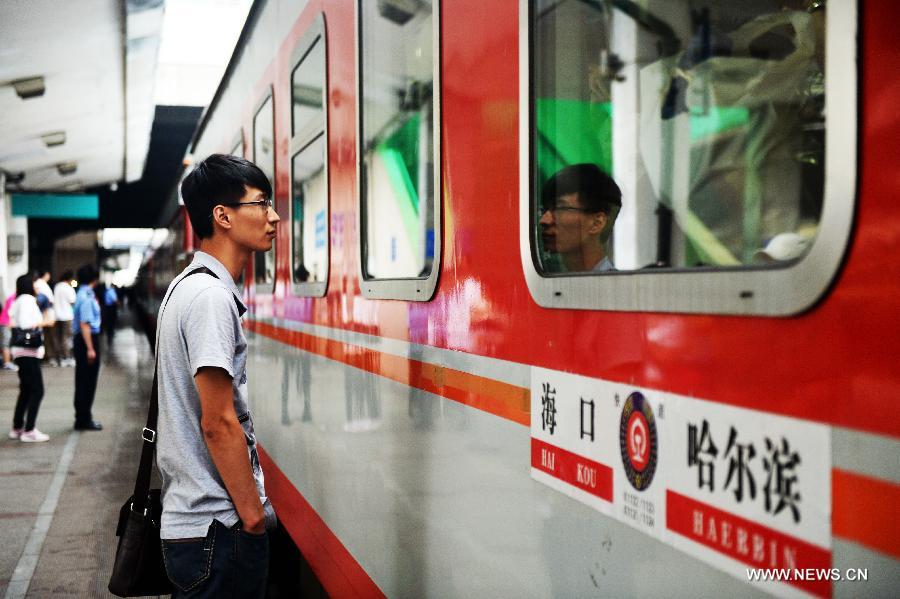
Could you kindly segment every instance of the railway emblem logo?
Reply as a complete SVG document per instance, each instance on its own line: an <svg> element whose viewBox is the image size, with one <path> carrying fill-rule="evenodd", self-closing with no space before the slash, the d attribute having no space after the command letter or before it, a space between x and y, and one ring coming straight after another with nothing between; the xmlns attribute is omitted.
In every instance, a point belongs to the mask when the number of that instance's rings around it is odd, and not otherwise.
<svg viewBox="0 0 900 599"><path fill-rule="evenodd" d="M649 487L653 479L657 463L658 439L655 418L650 404L642 394L636 391L629 395L623 407L620 423L620 446L623 463L626 475L632 486L639 491L643 491Z"/></svg>

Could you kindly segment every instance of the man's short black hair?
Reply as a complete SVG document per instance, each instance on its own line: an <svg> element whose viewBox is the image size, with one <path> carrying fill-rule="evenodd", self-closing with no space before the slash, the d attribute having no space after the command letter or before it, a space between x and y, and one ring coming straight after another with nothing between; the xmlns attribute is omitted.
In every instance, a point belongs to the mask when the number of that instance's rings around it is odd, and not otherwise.
<svg viewBox="0 0 900 599"><path fill-rule="evenodd" d="M99 279L99 273L96 267L92 264L85 264L78 268L76 279L77 279L79 285L87 285Z"/></svg>
<svg viewBox="0 0 900 599"><path fill-rule="evenodd" d="M260 168L248 160L231 155L213 154L200 162L181 184L181 194L193 228L199 238L210 238L213 233L211 214L216 205L238 202L247 192L246 187L258 188L268 198L272 198L272 189L269 180Z"/></svg>
<svg viewBox="0 0 900 599"><path fill-rule="evenodd" d="M546 209L556 205L558 197L577 193L582 206L590 212L602 212L614 216L622 206L622 194L620 189L613 179L596 165L591 163L582 163L568 166L562 169L549 179L543 187L541 195L542 207Z"/></svg>

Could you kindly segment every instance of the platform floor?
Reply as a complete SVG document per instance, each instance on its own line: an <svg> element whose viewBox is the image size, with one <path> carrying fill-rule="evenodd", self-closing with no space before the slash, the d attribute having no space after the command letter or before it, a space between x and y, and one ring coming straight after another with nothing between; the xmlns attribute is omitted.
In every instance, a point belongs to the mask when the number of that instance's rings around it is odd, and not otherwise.
<svg viewBox="0 0 900 599"><path fill-rule="evenodd" d="M149 389L153 372L152 352L144 336L131 328L127 313L122 315L113 350L104 352L93 416L105 426L101 432L77 432L73 430L74 368L43 367L45 394L36 426L52 437L48 443L28 444L6 439L18 390L17 373L0 370L0 551L0 598L113 597L106 588L116 545L115 529L120 505L131 495L141 446L139 435L145 423Z"/></svg>

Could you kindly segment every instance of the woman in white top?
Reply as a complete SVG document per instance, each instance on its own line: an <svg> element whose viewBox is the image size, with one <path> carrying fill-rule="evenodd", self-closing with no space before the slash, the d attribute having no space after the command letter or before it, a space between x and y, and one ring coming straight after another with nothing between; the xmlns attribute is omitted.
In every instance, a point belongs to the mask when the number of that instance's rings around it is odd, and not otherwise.
<svg viewBox="0 0 900 599"><path fill-rule="evenodd" d="M38 430L35 425L38 412L44 393L44 388L41 370L41 361L44 356L44 347L31 348L12 345L11 350L13 359L19 368L18 373L20 384L20 389L14 412L13 424L9 435L10 439L18 439L23 442L41 442L49 440L49 436ZM42 328L48 324L38 306L35 296L33 281L31 275L23 275L16 280L17 296L10 309L10 324L15 339L15 329L27 329Z"/></svg>
<svg viewBox="0 0 900 599"><path fill-rule="evenodd" d="M74 367L75 363L72 353L72 334L73 306L76 300L76 293L71 284L74 274L70 271L66 271L54 288L54 305L56 321L52 331L46 331L56 339L58 365Z"/></svg>

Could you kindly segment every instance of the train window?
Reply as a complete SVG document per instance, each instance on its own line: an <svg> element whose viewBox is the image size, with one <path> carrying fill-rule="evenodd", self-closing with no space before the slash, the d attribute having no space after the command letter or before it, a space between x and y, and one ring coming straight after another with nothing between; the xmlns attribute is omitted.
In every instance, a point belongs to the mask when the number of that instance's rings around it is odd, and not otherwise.
<svg viewBox="0 0 900 599"><path fill-rule="evenodd" d="M253 120L254 138L253 154L254 162L264 173L271 183L274 191L275 181L274 112L271 92L263 101L256 113ZM274 244L272 250L267 252L256 252L254 256L254 280L257 292L267 293L271 292L274 284L276 246Z"/></svg>
<svg viewBox="0 0 900 599"><path fill-rule="evenodd" d="M291 74L292 119L291 160L291 274L294 294L301 296L325 296L329 264L329 228L327 142L327 81L325 20L320 14L303 36L294 51L292 61L295 66Z"/></svg>
<svg viewBox="0 0 900 599"><path fill-rule="evenodd" d="M751 3L739 0L588 1L522 0L520 13L529 34L522 41L522 188L521 250L529 287L538 304L551 307L722 313L793 314L808 308L827 289L845 250L852 220L855 182L855 2L826 4L809 0L776 0Z"/></svg>
<svg viewBox="0 0 900 599"><path fill-rule="evenodd" d="M325 44L323 37L319 35L315 39L301 61L294 70L291 77L292 101L292 135L296 136L304 133L308 128L321 129L324 116Z"/></svg>
<svg viewBox="0 0 900 599"><path fill-rule="evenodd" d="M292 158L292 174L293 180L292 197L293 283L306 283L323 282L327 280L327 186L325 174L325 135L321 135Z"/></svg>
<svg viewBox="0 0 900 599"><path fill-rule="evenodd" d="M358 1L357 5L359 78L359 155L361 258L361 291L368 297L427 301L433 295L437 280L440 251L440 115L439 51L440 9L438 1L422 0L414 3Z"/></svg>

